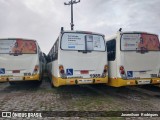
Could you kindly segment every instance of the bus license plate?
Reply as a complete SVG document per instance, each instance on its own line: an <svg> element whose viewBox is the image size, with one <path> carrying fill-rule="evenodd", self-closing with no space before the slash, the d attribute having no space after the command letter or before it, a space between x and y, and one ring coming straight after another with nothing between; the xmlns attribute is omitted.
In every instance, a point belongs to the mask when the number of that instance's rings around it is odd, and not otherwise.
<svg viewBox="0 0 160 120"><path fill-rule="evenodd" d="M89 83L93 83L93 80L81 79L83 80L78 80L78 84Z"/></svg>
<svg viewBox="0 0 160 120"><path fill-rule="evenodd" d="M141 84L139 85L144 84L150 84L151 80L137 80L138 84Z"/></svg>
<svg viewBox="0 0 160 120"><path fill-rule="evenodd" d="M22 77L12 77L10 78L8 79L10 80L22 80Z"/></svg>

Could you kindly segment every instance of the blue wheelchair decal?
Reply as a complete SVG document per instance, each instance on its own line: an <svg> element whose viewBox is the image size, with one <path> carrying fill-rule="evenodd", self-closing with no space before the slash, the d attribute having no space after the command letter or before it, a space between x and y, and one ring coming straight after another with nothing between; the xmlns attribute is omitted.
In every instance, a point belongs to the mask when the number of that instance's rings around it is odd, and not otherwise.
<svg viewBox="0 0 160 120"><path fill-rule="evenodd" d="M72 76L73 74L73 69L66 69L67 76Z"/></svg>
<svg viewBox="0 0 160 120"><path fill-rule="evenodd" d="M127 76L129 77L133 77L133 71L127 71Z"/></svg>
<svg viewBox="0 0 160 120"><path fill-rule="evenodd" d="M0 68L0 74L5 74L5 69L4 68Z"/></svg>

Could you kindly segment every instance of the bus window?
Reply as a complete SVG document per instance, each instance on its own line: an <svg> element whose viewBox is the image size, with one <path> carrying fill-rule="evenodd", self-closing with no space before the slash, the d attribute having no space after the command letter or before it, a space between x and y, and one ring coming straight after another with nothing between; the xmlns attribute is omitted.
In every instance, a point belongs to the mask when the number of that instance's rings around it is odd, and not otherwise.
<svg viewBox="0 0 160 120"><path fill-rule="evenodd" d="M158 51L160 50L160 46L158 36L156 35L148 34L142 33L144 34L123 34L121 40L121 50L134 51L140 50L141 51Z"/></svg>
<svg viewBox="0 0 160 120"><path fill-rule="evenodd" d="M114 61L115 60L116 48L116 40L114 39L107 42L107 49L108 57L108 61Z"/></svg>
<svg viewBox="0 0 160 120"><path fill-rule="evenodd" d="M139 43L138 44L138 49L144 48L149 51L159 51L160 49L159 50L160 46L159 41L157 36L155 35L145 34L141 34L141 39Z"/></svg>
<svg viewBox="0 0 160 120"><path fill-rule="evenodd" d="M70 50L85 51L105 51L104 39L103 36L99 35L93 35L82 33L64 33L62 37L61 44L61 49L64 50Z"/></svg>
<svg viewBox="0 0 160 120"><path fill-rule="evenodd" d="M22 54L36 54L37 52L36 44L35 41L29 40L22 40L18 39L16 40L0 40L0 53L3 54L10 54L8 53L13 54L19 53Z"/></svg>

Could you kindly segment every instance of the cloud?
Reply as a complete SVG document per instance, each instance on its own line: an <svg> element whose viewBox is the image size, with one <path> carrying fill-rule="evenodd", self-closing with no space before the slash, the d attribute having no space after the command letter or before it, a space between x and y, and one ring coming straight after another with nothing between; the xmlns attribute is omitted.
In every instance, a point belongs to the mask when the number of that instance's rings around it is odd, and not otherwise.
<svg viewBox="0 0 160 120"><path fill-rule="evenodd" d="M70 6L64 6L64 2L68 2L70 0L35 0L37 1L29 0L0 0L0 27L1 25L0 34L1 38L16 37L29 38L37 40L41 48L47 55L58 36L60 31L60 27L64 26L64 29L70 29ZM127 0L120 0L122 1L116 0L80 0L82 1L74 6L74 19L75 29L82 30L97 32L107 35L115 34L121 26L123 29L123 31L144 31L159 34L160 36L160 22L159 24L160 16L160 6L159 8L160 0L140 0L142 1L136 0L129 1Z"/></svg>

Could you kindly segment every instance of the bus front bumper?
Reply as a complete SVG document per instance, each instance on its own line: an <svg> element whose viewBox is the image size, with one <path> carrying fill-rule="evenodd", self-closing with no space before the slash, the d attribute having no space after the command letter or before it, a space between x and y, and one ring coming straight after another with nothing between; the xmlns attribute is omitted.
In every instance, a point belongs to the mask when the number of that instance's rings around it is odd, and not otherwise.
<svg viewBox="0 0 160 120"><path fill-rule="evenodd" d="M153 78L139 79L129 79L115 78L109 78L108 83L107 85L115 87L127 86L134 85L139 85L154 84L160 84L160 78Z"/></svg>
<svg viewBox="0 0 160 120"><path fill-rule="evenodd" d="M102 78L75 78L67 79L63 79L59 77L59 78L52 76L53 86L58 87L64 85L73 85L88 84L103 84L104 82L104 84L108 83L108 77Z"/></svg>
<svg viewBox="0 0 160 120"><path fill-rule="evenodd" d="M8 76L2 77L0 77L0 82L6 82L11 81L9 82L14 81L26 81L35 80L39 80L39 74L35 74L37 75L27 76L12 76L6 77Z"/></svg>

